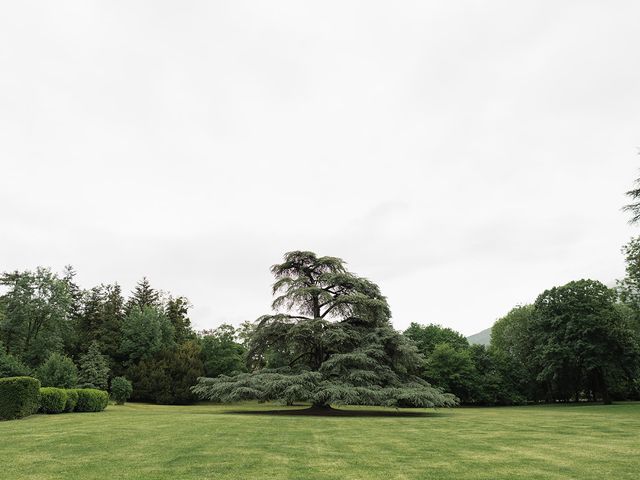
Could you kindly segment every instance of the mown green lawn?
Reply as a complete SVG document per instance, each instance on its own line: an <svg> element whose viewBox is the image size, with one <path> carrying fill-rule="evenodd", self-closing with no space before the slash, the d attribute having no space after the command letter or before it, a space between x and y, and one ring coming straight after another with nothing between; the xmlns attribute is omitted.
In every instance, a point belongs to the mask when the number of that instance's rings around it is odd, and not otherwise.
<svg viewBox="0 0 640 480"><path fill-rule="evenodd" d="M227 413L232 410L257 410L275 408L253 404L229 406L203 405L182 407L133 404L122 406L110 405L105 412L34 416L18 421L0 422L0 478L8 480L85 479L383 479L640 479L640 403L627 403L610 406L549 406L439 410L420 417L379 416L321 417Z"/></svg>

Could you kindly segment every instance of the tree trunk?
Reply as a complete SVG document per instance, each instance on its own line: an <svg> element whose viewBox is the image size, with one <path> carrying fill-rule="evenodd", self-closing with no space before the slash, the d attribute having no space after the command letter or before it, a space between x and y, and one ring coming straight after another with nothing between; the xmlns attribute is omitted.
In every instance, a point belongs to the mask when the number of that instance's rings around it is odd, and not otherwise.
<svg viewBox="0 0 640 480"><path fill-rule="evenodd" d="M328 404L312 404L312 406L308 409L320 412L328 412L334 409Z"/></svg>

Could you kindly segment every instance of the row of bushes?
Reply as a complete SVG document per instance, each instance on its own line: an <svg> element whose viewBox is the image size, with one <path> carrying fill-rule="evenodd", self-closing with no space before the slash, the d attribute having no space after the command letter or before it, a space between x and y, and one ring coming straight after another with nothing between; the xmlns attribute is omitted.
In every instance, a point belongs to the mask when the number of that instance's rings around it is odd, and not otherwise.
<svg viewBox="0 0 640 480"><path fill-rule="evenodd" d="M108 403L109 397L107 392L95 389L63 389L51 387L40 388L40 380L30 377L10 377L0 379L0 419L5 420L18 419L35 413L39 410L43 413L82 412L98 412L105 409Z"/></svg>
<svg viewBox="0 0 640 480"><path fill-rule="evenodd" d="M40 389L40 412L50 414L69 412L98 412L105 409L109 401L108 392L95 389L64 389L52 387L45 387Z"/></svg>

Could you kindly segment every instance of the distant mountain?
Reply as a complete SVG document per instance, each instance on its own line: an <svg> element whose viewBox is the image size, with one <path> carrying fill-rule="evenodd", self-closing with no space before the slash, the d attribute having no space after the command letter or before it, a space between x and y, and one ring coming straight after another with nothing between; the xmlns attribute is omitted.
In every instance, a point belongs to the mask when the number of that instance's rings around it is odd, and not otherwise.
<svg viewBox="0 0 640 480"><path fill-rule="evenodd" d="M491 337L491 327L482 331L467 337L470 344L479 344L487 346L489 345Z"/></svg>

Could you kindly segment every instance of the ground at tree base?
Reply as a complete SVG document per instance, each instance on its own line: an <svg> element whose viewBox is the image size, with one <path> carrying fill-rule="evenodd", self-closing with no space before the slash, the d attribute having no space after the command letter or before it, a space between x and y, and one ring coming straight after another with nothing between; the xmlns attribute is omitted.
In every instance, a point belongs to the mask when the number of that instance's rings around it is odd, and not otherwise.
<svg viewBox="0 0 640 480"><path fill-rule="evenodd" d="M397 415L394 409L373 409L376 415L368 415L372 409L361 407L341 409L351 413L330 416L273 414L274 411L309 408L245 403L230 405L160 406L143 404L110 405L105 412L52 415L37 415L18 421L0 422L0 456L3 460L3 478L14 480L85 479L221 479L540 479L636 479L640 470L640 402L609 405L558 405L521 407L408 410L415 416ZM264 414L242 414L257 411Z"/></svg>

